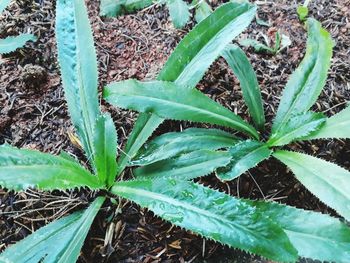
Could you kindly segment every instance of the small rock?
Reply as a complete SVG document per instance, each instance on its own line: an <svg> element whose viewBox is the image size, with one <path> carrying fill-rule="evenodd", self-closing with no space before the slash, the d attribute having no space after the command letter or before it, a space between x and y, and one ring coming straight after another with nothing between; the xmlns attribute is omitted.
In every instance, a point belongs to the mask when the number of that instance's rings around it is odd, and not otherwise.
<svg viewBox="0 0 350 263"><path fill-rule="evenodd" d="M36 65L29 64L25 65L22 72L19 78L23 81L26 88L37 89L43 85L47 80L47 74L46 70L42 67L37 65Z"/></svg>

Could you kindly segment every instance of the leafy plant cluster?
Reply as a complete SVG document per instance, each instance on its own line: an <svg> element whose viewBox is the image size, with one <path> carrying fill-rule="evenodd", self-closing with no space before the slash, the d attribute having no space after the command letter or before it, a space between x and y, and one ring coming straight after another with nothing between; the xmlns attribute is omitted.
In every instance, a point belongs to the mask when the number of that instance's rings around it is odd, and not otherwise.
<svg viewBox="0 0 350 263"><path fill-rule="evenodd" d="M165 4L169 11L170 17L173 23L176 28L182 28L189 22L191 15L190 10L193 9L195 14L194 16L197 22L199 22L211 14L212 10L209 4L204 0L195 0L189 5L183 0L159 0L155 1L151 0L101 0L100 7L100 13L102 16L113 17L125 14L133 13L133 12L156 4L161 5Z"/></svg>
<svg viewBox="0 0 350 263"><path fill-rule="evenodd" d="M6 54L15 51L15 50L24 46L26 42L31 41L36 41L36 37L32 34L22 34L18 36L11 36L4 39L0 39L0 54ZM11 0L0 0L0 14L3 12L6 7L10 4Z"/></svg>
<svg viewBox="0 0 350 263"><path fill-rule="evenodd" d="M160 217L176 225L192 231L206 238L280 262L296 262L299 256L324 261L350 262L350 230L346 223L327 215L266 201L256 201L237 198L194 182L193 179L214 172L223 181L233 180L263 160L273 157L286 164L294 173L298 180L322 201L337 211L345 220L349 220L349 172L339 166L305 154L283 150L279 148L295 141L325 138L350 138L350 107L330 118L310 110L325 84L332 54L333 42L328 32L324 30L319 22L311 18L307 20L308 37L306 55L286 86L274 121L270 139L266 141L261 140L259 132L264 130L265 120L261 94L255 73L244 52L230 42L248 26L256 14L256 6L248 3L227 3L216 9L210 16L199 23L184 38L173 52L155 81L144 82L133 80L111 83L104 89L103 97L113 105L141 112L126 145L117 161L117 135L113 120L109 114L101 112L98 100L98 74L95 47L84 0L56 0L56 34L59 60L63 85L71 118L91 167L88 169L73 157L64 152L57 156L5 145L0 147L0 185L10 190L21 191L31 188L46 190L66 190L83 187L102 192L87 209L56 220L6 249L0 256L0 262L74 262L77 258L93 220L106 199L105 192L130 200L152 211ZM220 56L224 57L240 81L243 95L253 121L253 126L194 88L210 66ZM190 128L182 132L169 132L146 142L164 119L183 120L217 125L241 132L242 137L217 129ZM134 167L132 180L123 180L121 176L128 166Z"/></svg>

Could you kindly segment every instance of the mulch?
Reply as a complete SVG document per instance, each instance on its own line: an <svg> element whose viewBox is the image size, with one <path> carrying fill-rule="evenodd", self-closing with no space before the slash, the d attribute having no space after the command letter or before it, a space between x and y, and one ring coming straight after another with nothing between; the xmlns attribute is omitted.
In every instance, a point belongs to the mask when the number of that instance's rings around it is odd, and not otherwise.
<svg viewBox="0 0 350 263"><path fill-rule="evenodd" d="M19 147L34 149L54 154L64 150L84 160L81 150L69 140L69 136L74 130L68 116L57 63L54 31L55 7L54 0L17 0L0 17L0 38L24 32L31 32L38 36L38 41L0 59L0 144L7 143ZM86 240L79 262L268 262L261 259L210 241L162 221L146 210L126 201L121 201L118 206L111 202L106 203L96 219ZM100 74L100 90L106 83L132 78L143 80L155 77L176 45L194 24L190 22L184 30L175 30L169 20L167 8L154 6L138 13L113 19L106 19L98 16L98 2L88 1L89 12L97 48ZM275 1L255 1L259 6L258 17L270 23L269 27L261 26L254 22L239 38L261 38L265 36L273 42L275 32L279 30L290 37L292 45L277 55L257 54L250 48L245 50L257 73L260 86L262 90L269 130L278 105L282 89L302 58L305 51L306 33L295 12L298 1L279 0ZM83 190L44 192L32 190L20 193L0 189L0 251L53 220L85 207L99 193ZM310 2L310 16L317 18L331 34L336 44L331 68L326 86L313 109L331 116L345 107L350 98L350 0L321 0ZM285 166L272 159L263 163L233 182L221 183L213 176L201 177L200 182L215 189L221 189L234 196L256 199L270 199L301 208L337 215L319 201L299 183ZM249 116L237 80L223 59L218 59L197 87L214 99L248 120ZM345 140L319 141L292 144L288 149L304 152L334 162L350 170L350 142ZM122 148L138 113L113 108L103 102L102 109L110 112L118 128L119 142ZM165 121L154 135L194 126L192 123ZM221 3L215 0L211 4L216 7Z"/></svg>

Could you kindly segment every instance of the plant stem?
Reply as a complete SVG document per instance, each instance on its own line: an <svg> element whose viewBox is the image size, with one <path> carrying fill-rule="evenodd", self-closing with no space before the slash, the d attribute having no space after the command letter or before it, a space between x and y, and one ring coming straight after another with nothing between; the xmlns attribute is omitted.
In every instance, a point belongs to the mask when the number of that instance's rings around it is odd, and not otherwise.
<svg viewBox="0 0 350 263"><path fill-rule="evenodd" d="M311 0L305 0L303 6L306 7L307 7L310 1Z"/></svg>

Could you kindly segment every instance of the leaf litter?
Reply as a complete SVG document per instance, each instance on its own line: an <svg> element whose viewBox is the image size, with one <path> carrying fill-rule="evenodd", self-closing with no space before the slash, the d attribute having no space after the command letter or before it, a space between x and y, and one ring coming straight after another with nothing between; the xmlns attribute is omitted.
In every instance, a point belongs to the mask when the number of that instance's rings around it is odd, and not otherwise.
<svg viewBox="0 0 350 263"><path fill-rule="evenodd" d="M0 63L0 144L7 143L17 146L57 154L63 150L85 162L80 149L72 144L68 134L74 131L68 116L57 66L54 33L54 4L48 0L21 0L11 5L0 17L0 37L31 31L38 37L38 42L27 44L25 48L2 57ZM84 246L79 262L197 262L267 262L261 258L230 249L166 223L145 210L129 202L111 203L104 205L91 230ZM193 26L193 21L183 30L175 30L168 18L168 13L165 8L154 6L144 11L114 19L102 19L98 17L98 3L88 0L100 65L100 87L110 82L133 78L140 79L154 79L169 55L184 34ZM267 120L270 124L277 109L282 89L291 73L297 66L304 54L306 34L295 12L297 5L285 0L271 2L259 2L259 18L269 23L269 27L254 23L241 35L241 39L256 37L259 31L273 39L274 32L279 31L290 38L292 44L276 55L254 53L252 49L245 49L258 77L262 92ZM15 193L0 189L0 250L53 220L85 206L97 193L83 189L77 189L67 192L42 192L31 190L21 193ZM343 109L350 98L350 58L348 52L350 45L350 0L322 0L310 2L310 15L318 19L329 30L336 42L335 51L326 87L313 109L331 116ZM253 199L260 199L264 197L301 208L335 214L307 191L282 164L272 159L232 182L222 183L213 176L208 176L198 180L203 184L233 195ZM211 67L210 71L198 85L199 89L249 121L248 109L244 104L238 82L222 58L218 59ZM289 147L290 150L306 152L339 164L346 169L350 169L350 142L345 140L323 141L296 143ZM125 138L130 132L138 114L105 106L101 109L111 112L118 129L121 147L125 144ZM188 122L165 121L154 134L158 135L169 131L177 131L194 126ZM26 69L33 66L44 70L42 81L31 85L33 75L26 76ZM123 209L124 214L117 214L118 209ZM212 7L221 3L213 0ZM111 235L110 225L115 226ZM210 127L205 124L197 127ZM108 243L104 242L108 235Z"/></svg>

